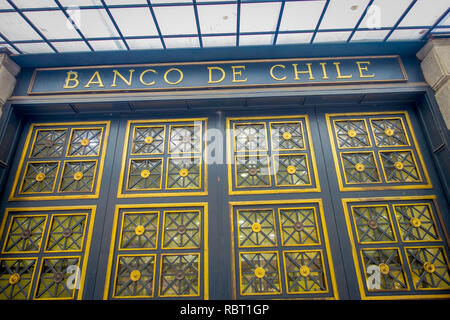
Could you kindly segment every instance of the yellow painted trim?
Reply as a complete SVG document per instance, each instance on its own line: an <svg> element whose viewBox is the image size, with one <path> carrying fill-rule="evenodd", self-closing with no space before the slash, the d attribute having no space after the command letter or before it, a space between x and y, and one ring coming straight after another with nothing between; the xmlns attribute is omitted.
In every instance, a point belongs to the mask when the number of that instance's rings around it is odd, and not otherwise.
<svg viewBox="0 0 450 320"><path fill-rule="evenodd" d="M202 161L202 157L198 156L194 156L190 157L188 156L184 156L186 157L167 157L166 171L165 182L165 190L201 190L202 188L202 167L204 166L204 162ZM199 186L196 188L189 188L173 187L169 188L168 186L168 182L169 168L171 160L178 160L181 159L197 159L199 160L198 164L199 170ZM193 163L194 163L195 166L195 160Z"/></svg>
<svg viewBox="0 0 450 320"><path fill-rule="evenodd" d="M432 207L429 203L404 203L400 204L393 204L394 214L396 222L400 235L402 242L409 243L426 242L443 241L440 234L438 226L435 219L435 215L434 211ZM405 206L418 206L416 205L426 206L428 207L433 225L433 227L438 238L439 239L433 240L406 240L404 239L402 230L400 227L399 221L397 217L396 211L396 207Z"/></svg>
<svg viewBox="0 0 450 320"><path fill-rule="evenodd" d="M114 275L113 291L112 298L119 299L143 298L153 298L155 295L155 277L157 260L157 256L156 252L151 254L118 254L116 258L116 262L115 266ZM153 268L152 287L152 295L148 296L147 295L127 296L115 296L114 291L115 287L116 289L117 279L118 267L118 263L121 257L147 257L149 256L153 256L154 258ZM107 271L110 272L110 270Z"/></svg>
<svg viewBox="0 0 450 320"><path fill-rule="evenodd" d="M271 145L273 146L272 124L299 124L300 128L301 136L304 148L283 149L277 149L272 147L271 150L274 151L296 151L307 150L307 148L305 138L305 133L303 129L303 125L302 121L285 121L287 122L279 121L273 121L269 122L269 132L271 139ZM305 120L306 122L306 118L304 116Z"/></svg>
<svg viewBox="0 0 450 320"><path fill-rule="evenodd" d="M81 127L83 128L71 128L65 156L66 158L87 157L87 158L92 157L99 157L102 149L102 146L104 142L103 138L104 128L102 127L85 127L87 128ZM87 130L85 131L92 130L96 130L100 129L101 131L100 137L99 141L100 141L99 145L98 150L99 153L95 155L69 155L70 145L71 147L73 135L75 130Z"/></svg>
<svg viewBox="0 0 450 320"><path fill-rule="evenodd" d="M164 158L158 157L159 158L155 158L151 157L153 158L129 158L128 160L128 164L126 178L126 182L125 187L126 191L142 191L142 190L146 191L157 190L161 190L162 188L162 184L164 168ZM160 175L159 188L143 188L129 189L130 172L131 164L132 161L143 161L146 160L161 160L160 171Z"/></svg>
<svg viewBox="0 0 450 320"><path fill-rule="evenodd" d="M202 219L202 215L200 210L163 210L163 217L162 236L161 249L166 250L172 250L177 249L175 250L182 249L200 249L201 243L202 232L200 231L202 230L201 223ZM200 219L199 232L199 246L193 247L175 247L169 248L171 247L165 247L165 242L166 234L165 230L166 226L166 213L198 213Z"/></svg>
<svg viewBox="0 0 450 320"><path fill-rule="evenodd" d="M280 158L294 156L305 156L308 175L310 182L309 184L296 185L288 184L278 184L277 178L278 172L279 171L275 172L275 168L274 167L273 170L274 174L275 187L281 187L285 186L294 187L313 186L313 182L311 178L311 170L310 168L308 154L306 153L299 153L295 154L282 154L272 155L272 165L275 167L275 157ZM280 166L278 166L278 170L280 170ZM317 187L313 189L317 190ZM278 161L279 165L280 161Z"/></svg>
<svg viewBox="0 0 450 320"><path fill-rule="evenodd" d="M25 257L19 257L15 258L1 258L0 261L1 264L1 261L10 260L14 261L23 260L34 260L34 266L33 270L31 274L31 278L29 283L29 287L27 291L27 295L25 299L27 299L27 301L30 297L31 291L32 286L35 281L35 275L37 267L38 262L38 258L31 257L33 258Z"/></svg>
<svg viewBox="0 0 450 320"><path fill-rule="evenodd" d="M397 243L398 241L394 227L394 225L392 219L392 215L388 204L384 204L380 205L360 205L352 206L350 207L352 212L352 219L355 232L357 240L358 243L363 245L372 244L376 245L377 244ZM390 225L394 239L394 241L371 241L361 242L358 231L354 214L354 208L367 208L369 207L371 208L376 207L382 207L386 208L386 211L389 219Z"/></svg>
<svg viewBox="0 0 450 320"><path fill-rule="evenodd" d="M19 189L17 190L19 195L35 194L46 194L53 193L55 190L56 182L58 179L60 171L59 172L60 166L60 161L27 161L26 164L25 170L24 170ZM22 189L25 181L25 177L28 171L28 165L31 164L38 164L36 163L56 164L57 164L56 171L52 186L52 190L49 192L22 192Z"/></svg>
<svg viewBox="0 0 450 320"><path fill-rule="evenodd" d="M95 162L95 166L94 175L92 178L92 183L91 188L89 192L92 192L96 183L99 184L101 183L97 181L96 182L97 176L98 165L98 161L97 159L94 159L90 160L65 160L63 163L63 167L61 176L59 180L58 191L58 193L71 192L78 192L76 191L61 191L61 187L63 179L64 172L66 167L66 163L70 163L89 162ZM79 193L83 193L87 191L78 191Z"/></svg>
<svg viewBox="0 0 450 320"><path fill-rule="evenodd" d="M238 248L259 248L276 247L278 246L278 242L277 231L276 233L277 228L275 216L273 208L264 208L260 209L245 209L237 210L236 218L237 220L237 224L236 222L237 227L238 239L240 239L240 225L238 224L239 220L240 212L243 211L247 212L250 211L271 211L272 218L273 222L273 231L275 238L275 244L273 245L257 245L243 246L239 241L238 246Z"/></svg>
<svg viewBox="0 0 450 320"><path fill-rule="evenodd" d="M397 150L378 150L378 156L383 169L383 174L385 182L386 183L418 183L423 181L419 166L417 164L416 158L415 158L413 150L407 149L399 149ZM389 153L391 152L393 153L398 152L409 152L411 155L416 170L419 177L419 180L417 180L409 182L388 181L386 174L386 170L381 155L383 153Z"/></svg>
<svg viewBox="0 0 450 320"><path fill-rule="evenodd" d="M131 149L130 154L130 156L141 155L163 155L165 152L166 132L166 126L164 125L158 125L154 126L133 126L132 142L131 145L134 143L136 135L136 129L139 128L163 128L162 137L163 137L162 144L162 151L160 154L159 152L147 153L143 152L139 153L133 153ZM129 129L127 125L127 130ZM128 135L128 130L127 133Z"/></svg>
<svg viewBox="0 0 450 320"><path fill-rule="evenodd" d="M313 246L317 245L320 246L322 245L321 241L321 237L319 228L318 223L316 208L314 207L285 207L281 208L278 208L278 218L280 226L280 231L281 243L283 247L296 247ZM285 244L284 242L283 231L283 227L281 219L281 210L301 210L303 209L312 209L313 211L315 225L318 241L317 243L309 244Z"/></svg>
<svg viewBox="0 0 450 320"><path fill-rule="evenodd" d="M66 133L68 132L68 128L44 128L42 129L36 129L38 130L34 131L34 135L30 150L28 155L28 159L42 159L38 157L32 157L32 152L34 148L38 133L38 132L47 131L65 131ZM66 147L66 142L64 142L64 145L60 157L50 157L57 159L63 157L63 156L65 153L64 151Z"/></svg>
<svg viewBox="0 0 450 320"><path fill-rule="evenodd" d="M43 241L47 227L48 215L41 214L33 215L10 214L10 212L18 211L20 210L14 210L14 208L6 208L4 216L0 236L3 235L4 230L7 220L8 216L12 216L9 222L7 231L5 235L5 238L1 254L20 254L39 253L41 250ZM44 217L43 227L43 231L39 241L38 250L26 251L17 251L9 252L5 251L8 242L9 236L12 227L13 219L16 217L20 218L39 217Z"/></svg>
<svg viewBox="0 0 450 320"><path fill-rule="evenodd" d="M129 211L127 212L123 212L121 216L121 224L119 236L119 241L117 250L119 251L124 250L130 251L137 250L141 251L144 250L156 250L157 248L158 243L159 239L159 227L160 215L160 211L140 211L132 212L134 211ZM157 225L156 232L155 247L143 248L123 248L122 245L123 228L124 228L125 215L136 215L139 214L156 214L157 216Z"/></svg>
<svg viewBox="0 0 450 320"><path fill-rule="evenodd" d="M411 143L409 139L408 131L407 131L402 117L388 117L384 118L369 118L371 127L371 131L374 137L374 139L375 143L378 148L382 148L386 147L390 148L399 147L410 147ZM400 120L402 127L404 133L408 143L407 145L381 145L377 143L377 140L375 136L373 121L377 121L378 120ZM410 125L410 129L412 130L412 128Z"/></svg>
<svg viewBox="0 0 450 320"><path fill-rule="evenodd" d="M235 154L241 152L247 153L252 152L264 152L268 151L268 142L267 131L267 127L265 122L234 122L232 131L234 139L233 143L234 147L234 152ZM246 150L242 150L238 151L236 148L236 139L237 137L235 133L236 131L236 125L241 125L245 126L254 125L260 125L262 124L264 128L264 140L265 148L263 149ZM252 118L244 118L241 120L249 120Z"/></svg>
<svg viewBox="0 0 450 320"><path fill-rule="evenodd" d="M183 252L181 253L161 253L160 258L159 285L159 289L158 296L161 297L197 297L201 295L201 265L202 267L201 260L201 253ZM161 293L162 285L161 287L162 279L162 272L163 258L166 256L185 256L187 255L194 255L198 256L198 284L197 288L198 294L176 295L162 295ZM204 284L204 288L208 285Z"/></svg>
<svg viewBox="0 0 450 320"><path fill-rule="evenodd" d="M71 214L69 213L66 213L62 214L52 214L51 217L49 228L45 242L44 253L65 252L83 252L86 233L87 225L91 223L89 215L89 213L75 213ZM84 226L82 237L81 249L77 250L47 250L48 245L50 240L50 236L55 216L85 216L86 220Z"/></svg>
<svg viewBox="0 0 450 320"><path fill-rule="evenodd" d="M169 125L168 146L167 147L168 150L167 153L168 155L173 154L179 155L190 154L188 155L197 154L202 154L202 151L198 152L194 151L186 152L172 152L171 147L170 149L171 145L172 131L173 127L193 127L194 129L194 134L196 130L196 128L200 127L199 131L200 133L199 135L200 141L199 145L201 146L203 141L203 121L198 121L201 122L197 124L195 120L193 124Z"/></svg>
<svg viewBox="0 0 450 320"><path fill-rule="evenodd" d="M270 160L268 155L235 155L234 158L234 179L235 177L234 183L234 187L237 188L269 188L272 186L272 182L271 175L272 177ZM269 183L268 185L254 186L246 186L248 187L237 186L237 160L238 158L242 158L246 159L255 158L259 159L266 158L267 162L267 170L269 179ZM231 181L230 180L229 185L231 185Z"/></svg>
<svg viewBox="0 0 450 320"><path fill-rule="evenodd" d="M371 137L369 133L367 122L365 118L351 118L349 119L333 119L333 125L336 142L339 142L338 141L338 139L336 127L336 122L343 121L362 121L364 124L365 129L369 144L368 146L345 147L342 147L337 143L336 144L337 148L340 149L346 150L347 149L351 150L352 149L359 149L372 148L373 145Z"/></svg>
<svg viewBox="0 0 450 320"><path fill-rule="evenodd" d="M382 183L380 172L377 161L374 151L361 151L355 152L351 151L353 152L340 152L340 166L342 166L343 176L344 176L345 184L352 185L373 184L377 184ZM346 173L345 172L343 154L372 154L373 160L373 162L375 165L376 170L379 181L367 182L360 183L358 182L348 182Z"/></svg>

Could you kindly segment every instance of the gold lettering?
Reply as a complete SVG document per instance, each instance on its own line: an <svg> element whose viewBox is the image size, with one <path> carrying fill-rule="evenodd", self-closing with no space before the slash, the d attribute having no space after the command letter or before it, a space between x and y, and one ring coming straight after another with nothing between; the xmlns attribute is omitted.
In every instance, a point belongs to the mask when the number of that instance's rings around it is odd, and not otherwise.
<svg viewBox="0 0 450 320"><path fill-rule="evenodd" d="M329 77L327 75L326 67L327 63L323 62L319 64L322 66L323 75L322 79L329 79Z"/></svg>
<svg viewBox="0 0 450 320"><path fill-rule="evenodd" d="M104 87L102 80L100 76L99 71L96 71L92 76L88 82L84 87L86 88L90 88L91 84L98 84L98 87ZM94 81L94 79L95 78L98 80Z"/></svg>
<svg viewBox="0 0 450 320"><path fill-rule="evenodd" d="M334 62L333 64L336 66L337 76L338 74L337 79L348 79L352 78L352 75L342 75L340 69L340 62Z"/></svg>
<svg viewBox="0 0 450 320"><path fill-rule="evenodd" d="M78 77L78 73L76 72L70 71L66 73L68 74L67 75L64 87L63 88L67 89L71 88L75 88L78 87L79 83ZM70 85L69 84L70 82L74 82L74 84Z"/></svg>
<svg viewBox="0 0 450 320"><path fill-rule="evenodd" d="M112 83L111 87L115 87L117 86L116 84L117 76L119 76L123 81L124 82L129 86L131 86L132 80L134 69L130 69L129 72L129 77L128 81L122 74L120 74L118 70L113 70L114 75L113 79L113 83Z"/></svg>
<svg viewBox="0 0 450 320"><path fill-rule="evenodd" d="M141 73L140 76L140 81L143 85L148 86L154 85L155 83L155 81L149 82L145 82L143 78L146 73L151 72L155 74L157 74L157 72L155 70L151 69L147 69Z"/></svg>
<svg viewBox="0 0 450 320"><path fill-rule="evenodd" d="M314 80L315 78L313 76L311 67L312 63L306 63L308 70L304 71L298 71L297 66L297 64L292 64L292 65L294 68L295 75L294 79L296 80L300 80L301 79L297 76L300 74L309 74L309 80Z"/></svg>
<svg viewBox="0 0 450 320"><path fill-rule="evenodd" d="M375 76L375 74L367 75L367 74L365 75L364 76L362 71L368 71L368 65L370 65L370 61L357 61L356 64L358 65L359 75L360 73L360 78L374 78ZM365 66L361 66L362 64L366 64Z"/></svg>
<svg viewBox="0 0 450 320"><path fill-rule="evenodd" d="M209 73L209 78L208 83L218 83L222 82L225 78L225 72L222 68L212 66L214 67L208 67ZM218 80L212 80L212 70L217 70L221 72L222 74L221 78Z"/></svg>
<svg viewBox="0 0 450 320"><path fill-rule="evenodd" d="M180 69L174 68L170 68L172 69L167 70L164 75L164 79L166 83L173 85L175 85L179 83L183 80L183 73ZM170 82L167 78L168 74L173 71L177 71L178 72L180 77L179 78L178 80L174 82Z"/></svg>
<svg viewBox="0 0 450 320"><path fill-rule="evenodd" d="M280 78L276 77L273 73L273 70L278 67L280 68L285 69L285 66L283 65L275 65L271 67L270 71L270 75L274 80L281 81L286 80L287 77L285 76Z"/></svg>
<svg viewBox="0 0 450 320"><path fill-rule="evenodd" d="M232 82L246 82L247 80L247 78L243 79L236 79L236 75L242 76L242 71L245 70L245 66L232 66L232 71L233 77ZM241 70L235 71L237 70L235 69L243 69Z"/></svg>

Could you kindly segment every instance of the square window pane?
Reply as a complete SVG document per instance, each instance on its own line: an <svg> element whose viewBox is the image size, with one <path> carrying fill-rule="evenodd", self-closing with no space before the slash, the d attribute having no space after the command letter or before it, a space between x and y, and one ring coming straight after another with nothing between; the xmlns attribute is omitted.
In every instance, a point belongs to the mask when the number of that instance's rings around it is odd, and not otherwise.
<svg viewBox="0 0 450 320"><path fill-rule="evenodd" d="M193 1L191 0L151 0L151 3L154 4L159 4L163 3L165 4L182 3L190 3Z"/></svg>
<svg viewBox="0 0 450 320"><path fill-rule="evenodd" d="M157 35L157 30L154 23L153 18L149 9L147 8L120 8L116 9L110 9L111 12L118 26L122 33L125 37L132 36L150 36Z"/></svg>
<svg viewBox="0 0 450 320"><path fill-rule="evenodd" d="M350 31L348 32L318 32L314 40L314 43L327 42L331 42L329 43L336 42L346 42L351 33Z"/></svg>
<svg viewBox="0 0 450 320"><path fill-rule="evenodd" d="M99 40L95 41L89 41L89 43L93 48L95 51L99 51L120 50L126 50L125 46L121 40Z"/></svg>
<svg viewBox="0 0 450 320"><path fill-rule="evenodd" d="M14 4L19 8L38 8L53 7L57 7L55 1L51 0L13 0Z"/></svg>
<svg viewBox="0 0 450 320"><path fill-rule="evenodd" d="M178 7L154 7L155 14L161 31L163 35L193 34L197 34L197 27L195 19L194 11L192 6L180 6Z"/></svg>
<svg viewBox="0 0 450 320"><path fill-rule="evenodd" d="M265 34L267 35L240 35L239 38L239 46L258 45L272 45L273 43L273 39L274 35L270 34Z"/></svg>
<svg viewBox="0 0 450 320"><path fill-rule="evenodd" d="M78 7L85 6L101 6L102 4L100 0L59 0L62 6L66 7L73 6L80 6Z"/></svg>
<svg viewBox="0 0 450 320"><path fill-rule="evenodd" d="M89 38L104 37L117 37L118 34L115 28L108 15L104 9L82 9L77 26L81 30L85 37Z"/></svg>
<svg viewBox="0 0 450 320"><path fill-rule="evenodd" d="M370 30L366 31L356 31L351 40L352 41L383 41L386 36L389 32L389 30Z"/></svg>
<svg viewBox="0 0 450 320"><path fill-rule="evenodd" d="M198 11L200 25L200 29L202 34L226 33L236 33L237 9L236 3L231 5L205 5L197 7Z"/></svg>
<svg viewBox="0 0 450 320"><path fill-rule="evenodd" d="M360 18L364 11L369 1L370 0L336 0L330 2L322 21L320 25L320 30L327 29L338 29L353 28L356 24Z"/></svg>
<svg viewBox="0 0 450 320"><path fill-rule="evenodd" d="M163 47L160 39L159 38L155 39L127 39L126 41L128 45L131 50L152 49L162 49Z"/></svg>
<svg viewBox="0 0 450 320"><path fill-rule="evenodd" d="M42 42L43 43L29 43L15 44L17 48L18 48L24 53L54 53L53 49L46 43Z"/></svg>
<svg viewBox="0 0 450 320"><path fill-rule="evenodd" d="M7 0L0 0L0 9L11 9L14 8L5 1Z"/></svg>
<svg viewBox="0 0 450 320"><path fill-rule="evenodd" d="M59 52L83 52L90 51L89 47L88 47L84 41L70 41L66 42L52 42L52 44L58 51Z"/></svg>
<svg viewBox="0 0 450 320"><path fill-rule="evenodd" d="M263 4L257 3L245 3L241 4L240 15L240 32L256 32L275 31L279 16L280 9L281 5L279 2L275 3L268 2Z"/></svg>
<svg viewBox="0 0 450 320"><path fill-rule="evenodd" d="M1 43L0 48L6 48L12 52L14 54L18 54L18 50L17 52L13 47L8 44L2 44Z"/></svg>
<svg viewBox="0 0 450 320"><path fill-rule="evenodd" d="M448 13L444 19L443 17L443 20L437 25L440 26L450 26L450 13Z"/></svg>
<svg viewBox="0 0 450 320"><path fill-rule="evenodd" d="M200 47L200 45L198 37L183 37L178 38L164 38L164 43L165 41L166 48L170 49L171 48L187 48L191 47L192 48L196 47Z"/></svg>
<svg viewBox="0 0 450 320"><path fill-rule="evenodd" d="M212 36L208 37L203 36L202 38L202 42L204 47L219 47L232 46L236 46L236 36Z"/></svg>
<svg viewBox="0 0 450 320"><path fill-rule="evenodd" d="M147 4L147 1L145 0L105 0L105 3L108 5L120 5L137 4ZM154 2L153 0L152 3Z"/></svg>
<svg viewBox="0 0 450 320"><path fill-rule="evenodd" d="M313 30L315 29L321 14L324 7L325 1L304 1L300 2L286 2L284 7L283 14L280 26L280 31L305 30Z"/></svg>
<svg viewBox="0 0 450 320"><path fill-rule="evenodd" d="M288 34L279 34L277 38L277 44L294 44L309 43L312 37L312 33L292 33Z"/></svg>
<svg viewBox="0 0 450 320"><path fill-rule="evenodd" d="M80 37L76 31L74 27L66 17L61 11L35 11L31 12L25 12L25 14L30 21L36 26L47 39L79 39Z"/></svg>
<svg viewBox="0 0 450 320"><path fill-rule="evenodd" d="M32 40L42 40L41 38L23 18L17 13L12 12L10 13L0 13L0 32L11 41Z"/></svg>
<svg viewBox="0 0 450 320"><path fill-rule="evenodd" d="M413 0L375 0L362 21L359 27L362 28L368 28L393 27L398 20Z"/></svg>
<svg viewBox="0 0 450 320"><path fill-rule="evenodd" d="M427 31L427 29L404 29L402 30L398 30L394 31L388 39L388 41L413 40L418 40L422 38L423 36Z"/></svg>
<svg viewBox="0 0 450 320"><path fill-rule="evenodd" d="M449 8L450 2L449 0L434 0L431 2L428 0L418 0L416 3L399 25L400 27L415 26L430 26L434 24L440 16L444 14L447 9Z"/></svg>

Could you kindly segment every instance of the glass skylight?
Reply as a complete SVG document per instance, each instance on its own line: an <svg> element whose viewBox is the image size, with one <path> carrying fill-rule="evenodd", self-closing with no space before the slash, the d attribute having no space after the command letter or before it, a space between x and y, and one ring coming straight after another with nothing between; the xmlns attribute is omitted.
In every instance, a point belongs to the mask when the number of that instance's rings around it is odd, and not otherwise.
<svg viewBox="0 0 450 320"><path fill-rule="evenodd" d="M450 0L195 0L0 0L0 47L6 47L16 54L96 51L107 50L128 50L217 47L251 46L256 45L267 46L292 44L413 41L424 41L431 35L450 35Z"/></svg>

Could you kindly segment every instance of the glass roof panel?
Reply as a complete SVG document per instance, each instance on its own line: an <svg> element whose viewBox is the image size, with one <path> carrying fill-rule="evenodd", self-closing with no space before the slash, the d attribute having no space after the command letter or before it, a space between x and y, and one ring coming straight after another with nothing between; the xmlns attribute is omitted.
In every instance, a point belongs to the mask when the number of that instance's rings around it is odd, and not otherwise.
<svg viewBox="0 0 450 320"><path fill-rule="evenodd" d="M117 37L118 33L115 28L112 22L107 13L105 9L80 9L79 21L77 24L78 28L81 30L85 37L89 38L104 37Z"/></svg>
<svg viewBox="0 0 450 320"><path fill-rule="evenodd" d="M23 43L15 44L17 48L23 52L24 53L52 53L54 52L50 46L46 43L43 42L39 43Z"/></svg>
<svg viewBox="0 0 450 320"><path fill-rule="evenodd" d="M318 32L314 40L314 43L331 42L346 42L351 33L350 31L347 32Z"/></svg>
<svg viewBox="0 0 450 320"><path fill-rule="evenodd" d="M29 40L43 40L22 17L18 13L12 12L10 13L0 13L0 31L3 35L9 39L16 41Z"/></svg>
<svg viewBox="0 0 450 320"><path fill-rule="evenodd" d="M197 7L200 24L200 29L202 34L227 33L235 33L236 29L237 19L236 20L237 12L237 4L231 4L229 5L203 5Z"/></svg>
<svg viewBox="0 0 450 320"><path fill-rule="evenodd" d="M150 36L158 34L150 10L147 8L119 8L115 9L111 8L110 10L120 30L124 36Z"/></svg>
<svg viewBox="0 0 450 320"><path fill-rule="evenodd" d="M412 0L375 0L362 21L360 28L371 28L389 27L393 27L398 20L403 14L410 4L411 4Z"/></svg>
<svg viewBox="0 0 450 320"><path fill-rule="evenodd" d="M197 27L194 13L193 6L177 6L175 7L154 7L155 14L157 18L159 26L163 35L170 35L197 34Z"/></svg>
<svg viewBox="0 0 450 320"><path fill-rule="evenodd" d="M239 46L258 45L272 45L273 43L273 35L271 34L264 34L262 35L240 35L239 40Z"/></svg>
<svg viewBox="0 0 450 320"><path fill-rule="evenodd" d="M165 41L166 48L170 49L173 48L195 48L200 47L200 45L198 37L172 37L170 38L164 38L164 43Z"/></svg>
<svg viewBox="0 0 450 320"><path fill-rule="evenodd" d="M5 1L7 0L0 0L0 9L12 9L12 6Z"/></svg>
<svg viewBox="0 0 450 320"><path fill-rule="evenodd" d="M287 34L280 34L278 35L276 44L300 44L309 43L312 37L313 33L291 33Z"/></svg>
<svg viewBox="0 0 450 320"><path fill-rule="evenodd" d="M88 47L84 41L77 41L61 42L57 41L59 42L52 42L52 44L58 51L59 52L83 52L90 51L89 47Z"/></svg>
<svg viewBox="0 0 450 320"><path fill-rule="evenodd" d="M12 0L13 3L19 8L40 8L53 7L57 7L57 4L52 0Z"/></svg>
<svg viewBox="0 0 450 320"><path fill-rule="evenodd" d="M429 26L433 25L438 18L449 8L450 4L450 0L432 0L434 1L426 0L418 0L402 21L399 26L401 27L412 26Z"/></svg>
<svg viewBox="0 0 450 320"><path fill-rule="evenodd" d="M235 46L236 44L236 36L202 36L202 43L204 47L218 47L231 46Z"/></svg>
<svg viewBox="0 0 450 320"><path fill-rule="evenodd" d="M394 41L409 40L413 39L418 40L426 33L427 29L403 29L401 30L397 30L392 33L388 39L388 41Z"/></svg>
<svg viewBox="0 0 450 320"><path fill-rule="evenodd" d="M125 50L126 48L124 44L121 40L98 40L94 41L89 41L89 43L95 51L102 51L121 50Z"/></svg>
<svg viewBox="0 0 450 320"><path fill-rule="evenodd" d="M80 6L78 7L85 6L101 6L102 4L100 0L59 0L62 6L68 7L69 6Z"/></svg>
<svg viewBox="0 0 450 320"><path fill-rule="evenodd" d="M151 0L151 3L154 4L168 4L185 3L192 3L192 0Z"/></svg>
<svg viewBox="0 0 450 320"><path fill-rule="evenodd" d="M156 39L127 39L126 41L131 50L153 49L162 49L163 47L160 39L158 38Z"/></svg>
<svg viewBox="0 0 450 320"><path fill-rule="evenodd" d="M365 41L369 40L374 41L383 41L389 32L389 30L368 30L364 31L356 31L351 40L352 41Z"/></svg>
<svg viewBox="0 0 450 320"><path fill-rule="evenodd" d="M369 0L333 0L335 1L330 1L320 25L320 30L327 29L335 29L354 28L363 13L369 2Z"/></svg>
<svg viewBox="0 0 450 320"><path fill-rule="evenodd" d="M147 4L147 1L145 0L105 0L105 3L108 5L119 5L136 4Z"/></svg>
<svg viewBox="0 0 450 320"><path fill-rule="evenodd" d="M314 30L317 24L326 2L324 1L303 1L301 2L286 2L284 7L283 14L280 26L280 31L293 30Z"/></svg>
<svg viewBox="0 0 450 320"><path fill-rule="evenodd" d="M281 3L277 2L276 3L270 2L265 3L242 3L240 11L240 32L260 32L275 31L280 11Z"/></svg>
<svg viewBox="0 0 450 320"><path fill-rule="evenodd" d="M24 13L39 30L47 39L76 39L80 38L74 27L62 12L58 11L46 11L42 12L33 11L29 12Z"/></svg>

